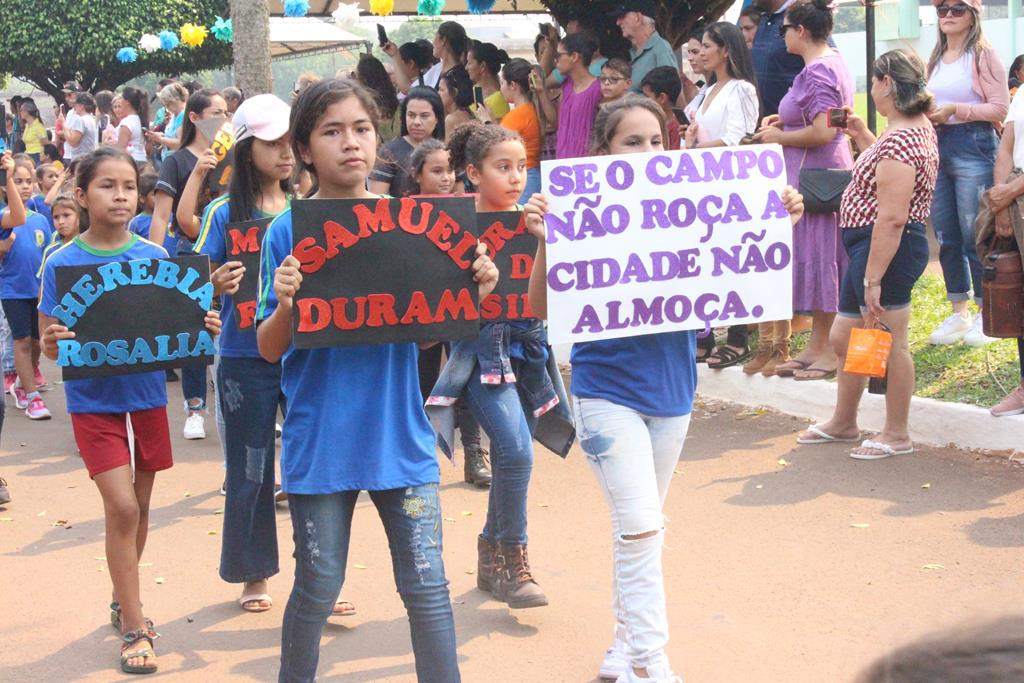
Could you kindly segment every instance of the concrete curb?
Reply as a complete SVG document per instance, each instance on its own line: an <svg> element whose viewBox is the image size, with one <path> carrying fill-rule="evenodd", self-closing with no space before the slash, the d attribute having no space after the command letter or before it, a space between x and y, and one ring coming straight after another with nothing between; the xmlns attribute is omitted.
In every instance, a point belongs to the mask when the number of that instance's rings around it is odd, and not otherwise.
<svg viewBox="0 0 1024 683"><path fill-rule="evenodd" d="M985 409L964 404L946 402L914 396L911 402L910 421L911 438L917 443L974 450L1024 452L1024 416L995 418ZM835 382L821 381L796 382L792 379L745 375L738 366L714 371L699 363L697 392L700 396L750 406L765 406L791 415L819 420L827 419L832 413L835 404L837 389ZM860 428L867 431L881 431L885 414L884 396L865 393L859 408Z"/></svg>

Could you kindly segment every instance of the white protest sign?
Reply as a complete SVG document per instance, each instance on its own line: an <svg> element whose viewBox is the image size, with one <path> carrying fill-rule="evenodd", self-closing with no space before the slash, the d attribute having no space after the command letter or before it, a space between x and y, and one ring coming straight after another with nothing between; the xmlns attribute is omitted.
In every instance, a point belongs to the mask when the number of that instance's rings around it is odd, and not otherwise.
<svg viewBox="0 0 1024 683"><path fill-rule="evenodd" d="M788 319L792 318L792 226L780 196L787 182L782 150L777 144L606 156L542 162L543 185L549 204L546 227L549 340L556 344Z"/></svg>

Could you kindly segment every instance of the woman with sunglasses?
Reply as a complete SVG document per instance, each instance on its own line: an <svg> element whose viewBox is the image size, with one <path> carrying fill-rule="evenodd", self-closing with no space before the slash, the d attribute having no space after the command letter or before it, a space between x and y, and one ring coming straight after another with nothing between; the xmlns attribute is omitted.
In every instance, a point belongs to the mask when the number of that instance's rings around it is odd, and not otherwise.
<svg viewBox="0 0 1024 683"><path fill-rule="evenodd" d="M1008 112L1009 98L1006 71L997 53L983 37L980 19L982 0L934 0L939 20L938 41L928 62L928 89L935 95L936 107L928 116L937 128L940 157L940 165L931 219L940 245L939 257L952 312L930 335L931 344L952 344L961 340L971 346L982 346L994 340L983 334L980 312L973 320L967 306L971 296L980 307L982 267L975 248L974 231L980 196L992 183L997 144L994 127L1002 122Z"/></svg>

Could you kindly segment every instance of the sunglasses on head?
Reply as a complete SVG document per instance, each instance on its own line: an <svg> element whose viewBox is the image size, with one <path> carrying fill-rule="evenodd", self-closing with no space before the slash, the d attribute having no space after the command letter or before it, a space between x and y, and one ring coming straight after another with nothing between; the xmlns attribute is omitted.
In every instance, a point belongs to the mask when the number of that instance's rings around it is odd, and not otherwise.
<svg viewBox="0 0 1024 683"><path fill-rule="evenodd" d="M962 3L951 6L947 5L937 6L936 10L938 17L943 18L951 14L954 18L959 18L965 15L969 9L968 5Z"/></svg>

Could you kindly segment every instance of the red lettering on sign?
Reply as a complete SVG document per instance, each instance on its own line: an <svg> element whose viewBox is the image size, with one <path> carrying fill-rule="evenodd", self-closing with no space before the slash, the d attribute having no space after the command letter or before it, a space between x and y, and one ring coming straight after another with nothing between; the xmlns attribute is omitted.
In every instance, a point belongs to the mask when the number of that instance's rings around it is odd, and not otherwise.
<svg viewBox="0 0 1024 683"><path fill-rule="evenodd" d="M435 320L424 292L416 290L412 292L409 304L404 315L401 319L401 324L406 325L416 323L425 325L437 322L443 322L443 320Z"/></svg>
<svg viewBox="0 0 1024 683"><path fill-rule="evenodd" d="M354 205L353 211L357 219L359 227L358 238L365 238L374 233L392 231L395 227L390 208L390 199L382 198L377 201L375 208L371 211L368 205L364 204Z"/></svg>
<svg viewBox="0 0 1024 683"><path fill-rule="evenodd" d="M537 318L529 304L528 294L522 293L518 294L510 293L503 296L491 293L480 303L480 318L490 321L506 319L511 320Z"/></svg>
<svg viewBox="0 0 1024 683"><path fill-rule="evenodd" d="M472 261L476 259L475 250L478 243L475 237L470 233L463 233L461 241L448 251L448 255L459 268L465 270L471 267ZM469 254L469 259L465 258Z"/></svg>
<svg viewBox="0 0 1024 683"><path fill-rule="evenodd" d="M426 233L426 237L442 251L448 252L452 246L447 240L451 236L460 232L461 228L445 211L439 213L437 221Z"/></svg>
<svg viewBox="0 0 1024 683"><path fill-rule="evenodd" d="M510 279L529 279L533 268L533 256L528 254L513 254L511 257L511 269L508 275Z"/></svg>
<svg viewBox="0 0 1024 683"><path fill-rule="evenodd" d="M250 301L238 302L234 302L237 317L239 318L238 324L240 329L248 329L253 327L256 309L256 301Z"/></svg>
<svg viewBox="0 0 1024 683"><path fill-rule="evenodd" d="M492 293L485 297L480 303L480 317L487 321L498 319L503 313L502 301L500 296Z"/></svg>
<svg viewBox="0 0 1024 683"><path fill-rule="evenodd" d="M399 218L399 225L405 232L415 235L421 235L426 231L434 205L429 202L418 202L410 197L401 199ZM420 214L418 223L413 222L413 211L418 205L420 209Z"/></svg>
<svg viewBox="0 0 1024 683"><path fill-rule="evenodd" d="M363 326L365 319L365 305L366 297L355 297L355 301L356 316L354 320L348 320L346 313L348 301L347 297L336 298L332 300L332 306L334 314L334 323L339 329L346 330L353 330Z"/></svg>
<svg viewBox="0 0 1024 683"><path fill-rule="evenodd" d="M333 258L339 254L338 246L345 248L351 247L359 241L359 238L337 222L328 220L324 224L324 233L327 246L325 257L329 259Z"/></svg>
<svg viewBox="0 0 1024 683"><path fill-rule="evenodd" d="M320 270L326 261L325 250L316 244L316 239L312 237L301 239L294 247L293 254L300 263L300 270L305 273L311 273Z"/></svg>
<svg viewBox="0 0 1024 683"><path fill-rule="evenodd" d="M230 229L228 233L231 240L231 245L230 255L234 256L243 253L259 253L260 247L258 236L259 228L254 226L247 229L244 233L238 229Z"/></svg>
<svg viewBox="0 0 1024 683"><path fill-rule="evenodd" d="M395 298L393 295L384 293L368 294L369 313L368 314L367 325L371 327L393 326L398 324L398 319L395 310Z"/></svg>
<svg viewBox="0 0 1024 683"><path fill-rule="evenodd" d="M507 242L525 230L525 220L521 216L517 226L514 230L507 229L501 221L496 221L480 235L480 240L488 245L489 250L488 253L493 256L502 250Z"/></svg>
<svg viewBox="0 0 1024 683"><path fill-rule="evenodd" d="M331 306L327 301L318 298L296 299L299 315L298 332L316 332L324 329L331 323Z"/></svg>
<svg viewBox="0 0 1024 683"><path fill-rule="evenodd" d="M479 318L478 311L474 305L470 291L466 288L462 288L456 296L451 290L445 290L442 294L437 310L435 320L443 320L447 318L453 320L463 319L468 320L475 320Z"/></svg>

